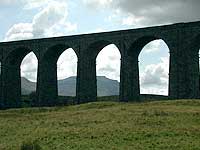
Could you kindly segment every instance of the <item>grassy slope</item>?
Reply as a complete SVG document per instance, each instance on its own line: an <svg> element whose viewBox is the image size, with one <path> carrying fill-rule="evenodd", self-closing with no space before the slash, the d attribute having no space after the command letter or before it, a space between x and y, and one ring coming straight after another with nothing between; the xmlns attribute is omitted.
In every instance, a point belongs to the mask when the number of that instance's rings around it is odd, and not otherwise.
<svg viewBox="0 0 200 150"><path fill-rule="evenodd" d="M24 142L36 140L43 149L44 150L107 150L111 149L116 150L145 150L150 149L155 150L159 149L172 150L200 150L200 101L196 100L183 100L181 101L169 101L159 102L137 103L126 103L104 102L91 103L77 106L46 108L32 108L13 110L0 111L0 150L11 150L20 149L20 145Z"/></svg>

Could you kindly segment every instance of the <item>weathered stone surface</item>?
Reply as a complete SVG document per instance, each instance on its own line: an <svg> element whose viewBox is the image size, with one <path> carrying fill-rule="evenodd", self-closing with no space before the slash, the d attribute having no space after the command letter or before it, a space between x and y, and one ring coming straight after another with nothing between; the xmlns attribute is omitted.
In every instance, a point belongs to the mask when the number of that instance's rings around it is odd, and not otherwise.
<svg viewBox="0 0 200 150"><path fill-rule="evenodd" d="M110 44L114 44L118 47L121 54L120 89L120 101L140 101L139 75L138 62L138 57L143 47L150 42L157 39L162 39L168 45L170 52L169 85L169 99L178 99L199 98L199 60L198 55L200 47L200 22L192 22L190 23L182 23L170 25L136 29L99 33L49 38L28 40L9 42L4 42L0 43L1 76L0 83L0 108L20 107L21 88L20 81L20 64L24 57L30 52L34 52L38 60L37 94L41 106L47 106L52 105L57 98L58 93L57 86L57 80L56 63L62 52L68 48L73 48L76 54L78 59L76 95L77 103L82 103L96 100L97 94L96 67L96 58L99 52L106 46Z"/></svg>

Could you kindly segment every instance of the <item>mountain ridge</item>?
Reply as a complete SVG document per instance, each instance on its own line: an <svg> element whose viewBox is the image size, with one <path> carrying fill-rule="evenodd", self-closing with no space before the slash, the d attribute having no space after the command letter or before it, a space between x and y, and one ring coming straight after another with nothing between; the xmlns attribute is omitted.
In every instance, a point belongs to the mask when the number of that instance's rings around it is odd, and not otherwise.
<svg viewBox="0 0 200 150"><path fill-rule="evenodd" d="M117 80L113 80L108 78L104 76L97 76L97 92L98 96L106 96L115 95L119 95L119 83ZM67 78L59 80L58 81L58 95L61 96L75 96L76 92L76 76L72 76ZM36 90L36 82L33 82L24 77L21 77L21 83L22 91L22 95L28 95Z"/></svg>

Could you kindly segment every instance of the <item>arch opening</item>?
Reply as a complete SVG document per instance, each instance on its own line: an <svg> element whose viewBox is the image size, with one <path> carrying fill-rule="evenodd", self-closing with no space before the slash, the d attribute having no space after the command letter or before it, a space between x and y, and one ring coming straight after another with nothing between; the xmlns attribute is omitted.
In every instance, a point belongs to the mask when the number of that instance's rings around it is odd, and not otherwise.
<svg viewBox="0 0 200 150"><path fill-rule="evenodd" d="M99 98L97 99L103 100L104 98L107 99L109 95L109 99L118 100L119 98L119 89L120 77L120 73L121 55L119 50L116 45L112 44L107 44L109 45L103 45L105 46L101 49L97 55L96 60L96 70L97 88L97 95Z"/></svg>
<svg viewBox="0 0 200 150"><path fill-rule="evenodd" d="M144 95L148 95L147 97L150 96L159 95L164 96L168 96L169 80L169 49L167 45L164 40L160 39L153 39L153 38L144 43L144 46L141 46L141 51L139 51L139 58L138 56L139 64L139 71L140 89L141 97Z"/></svg>
<svg viewBox="0 0 200 150"><path fill-rule="evenodd" d="M3 95L4 99L4 107L7 108L23 107L28 105L29 107L30 101L30 100L27 96L26 98L22 97L21 86L22 88L21 81L21 65L23 60L27 54L31 52L31 50L25 47L20 47L18 48L13 50L5 57L4 62L4 71L3 75L4 81ZM28 103L23 103L26 101ZM11 93L13 94L10 94Z"/></svg>
<svg viewBox="0 0 200 150"><path fill-rule="evenodd" d="M78 59L76 54L74 50L72 48L68 48L60 55L57 61L57 75L58 93L59 99L63 101L64 104L65 102L68 104L74 103L75 98L76 94L76 85L77 67L77 63Z"/></svg>
<svg viewBox="0 0 200 150"><path fill-rule="evenodd" d="M60 88L60 85L58 85L58 79L62 79L63 74L59 72L61 69L61 72L65 71L67 69L63 69L62 65L59 64L60 60L58 60L62 53L66 54L65 53L64 51L66 50L66 52L71 48L67 45L63 44L56 44L56 45L49 47L45 53L42 57L40 63L40 72L44 72L39 74L39 82L40 90L39 99L41 99L42 103L41 105L46 106L50 106L61 105L66 104L66 97L62 97L58 95L60 95L60 90L57 88ZM78 58L78 56L75 50L73 51L75 54ZM59 70L58 72L56 71Z"/></svg>
<svg viewBox="0 0 200 150"><path fill-rule="evenodd" d="M32 106L32 105L36 106L39 104L33 104L36 103L37 98L36 93L37 78L38 66L38 60L36 56L33 52L29 52L23 59L20 66L20 70L21 88L21 99L24 104L24 105L28 106Z"/></svg>

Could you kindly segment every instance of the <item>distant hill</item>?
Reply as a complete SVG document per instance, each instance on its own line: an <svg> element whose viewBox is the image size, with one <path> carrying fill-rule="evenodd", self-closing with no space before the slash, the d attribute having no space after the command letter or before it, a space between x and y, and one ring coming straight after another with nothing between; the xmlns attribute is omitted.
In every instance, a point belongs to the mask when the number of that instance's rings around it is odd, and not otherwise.
<svg viewBox="0 0 200 150"><path fill-rule="evenodd" d="M98 96L106 96L115 95L119 95L119 82L117 80L113 80L109 79L104 76L98 76L97 79L97 90Z"/></svg>
<svg viewBox="0 0 200 150"><path fill-rule="evenodd" d="M119 95L119 83L117 80L113 80L109 79L104 76L97 76L97 90L98 96L106 96L115 95ZM71 77L61 80L58 81L58 95L63 96L75 96L76 90L76 77L74 76L72 77ZM31 93L33 91L35 91L36 87L36 83L34 82L32 82L27 79L23 77L22 77L21 81L22 87L22 95L27 95Z"/></svg>
<svg viewBox="0 0 200 150"><path fill-rule="evenodd" d="M36 83L34 82L32 82L27 79L23 77L21 79L22 95L27 95L34 91L35 91L36 87Z"/></svg>

